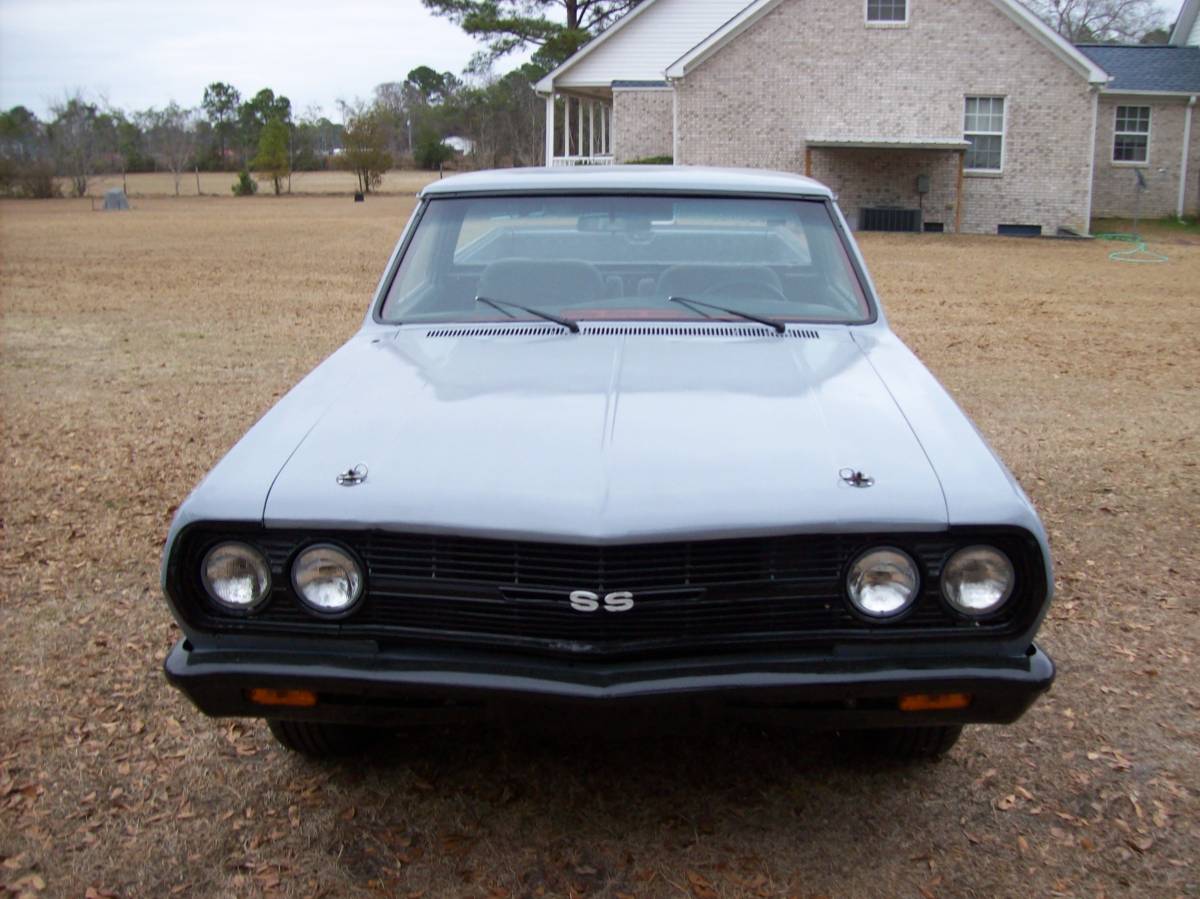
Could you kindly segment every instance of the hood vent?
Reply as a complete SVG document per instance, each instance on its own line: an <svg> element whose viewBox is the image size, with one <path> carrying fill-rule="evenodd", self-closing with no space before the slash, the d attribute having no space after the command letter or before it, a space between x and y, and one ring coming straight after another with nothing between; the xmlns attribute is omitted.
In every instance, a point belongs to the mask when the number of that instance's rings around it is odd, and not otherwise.
<svg viewBox="0 0 1200 899"><path fill-rule="evenodd" d="M782 334L766 326L748 325L662 324L600 324L581 322L580 336L655 336L678 337L734 337L819 339L821 333L812 329L789 329ZM426 332L426 338L555 336L567 334L565 329L552 324L531 324L527 325L496 325L462 326L432 329Z"/></svg>
<svg viewBox="0 0 1200 899"><path fill-rule="evenodd" d="M433 329L426 333L426 338L520 336L541 336L558 335L566 333L565 329L553 324L533 325L468 326Z"/></svg>

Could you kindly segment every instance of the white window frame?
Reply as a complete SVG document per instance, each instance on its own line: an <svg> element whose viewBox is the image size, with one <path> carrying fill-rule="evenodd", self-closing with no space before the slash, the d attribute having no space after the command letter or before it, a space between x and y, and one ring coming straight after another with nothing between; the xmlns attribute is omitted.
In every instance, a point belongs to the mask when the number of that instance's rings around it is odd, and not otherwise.
<svg viewBox="0 0 1200 899"><path fill-rule="evenodd" d="M870 0L864 0L863 7L864 22L868 27L877 28L891 28L904 27L908 25L911 15L911 5L914 0L903 0L904 4L904 11L905 15L903 20L872 20L869 15Z"/></svg>
<svg viewBox="0 0 1200 899"><path fill-rule="evenodd" d="M1114 107L1113 118L1113 135L1110 162L1116 166L1137 167L1149 166L1150 147L1153 124L1153 109L1151 105L1145 104L1119 104ZM1123 136L1145 136L1145 158L1141 160L1116 160L1116 146L1117 138ZM1146 132L1122 131L1116 130L1119 117L1119 110L1123 108L1145 109L1147 113L1147 128Z"/></svg>
<svg viewBox="0 0 1200 899"><path fill-rule="evenodd" d="M976 168L964 167L964 172L968 174L990 175L994 176L1003 174L1007 149L1007 121L1009 113L1009 101L1007 95L995 94L964 94L963 110L963 135L965 140L968 134L984 136L998 136L1001 140L999 168ZM1001 128L1000 132L984 131L966 131L966 115L967 103L971 100L984 100L1000 100L1002 105L1001 114Z"/></svg>

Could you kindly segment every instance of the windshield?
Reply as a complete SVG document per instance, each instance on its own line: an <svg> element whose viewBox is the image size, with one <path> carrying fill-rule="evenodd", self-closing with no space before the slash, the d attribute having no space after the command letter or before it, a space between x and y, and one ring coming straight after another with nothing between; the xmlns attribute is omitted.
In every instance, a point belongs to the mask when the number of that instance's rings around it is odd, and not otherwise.
<svg viewBox="0 0 1200 899"><path fill-rule="evenodd" d="M388 288L380 316L387 322L493 321L558 316L572 320L619 319L675 320L705 318L739 321L753 315L777 321L860 322L871 317L866 298L825 203L819 200L629 195L524 196L508 195L430 199Z"/></svg>

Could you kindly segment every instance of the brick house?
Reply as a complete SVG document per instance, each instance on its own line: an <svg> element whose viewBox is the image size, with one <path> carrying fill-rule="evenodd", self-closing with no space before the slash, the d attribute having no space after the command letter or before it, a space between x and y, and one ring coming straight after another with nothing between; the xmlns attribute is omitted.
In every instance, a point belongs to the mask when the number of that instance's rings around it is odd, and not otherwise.
<svg viewBox="0 0 1200 899"><path fill-rule="evenodd" d="M754 166L807 173L833 187L850 222L859 228L1053 234L1062 229L1086 232L1093 215L1130 215L1138 202L1143 215L1195 214L1200 203L1200 125L1191 125L1200 85L1200 46L1195 46L1197 0L1187 0L1169 47L1073 47L1015 0L646 0L536 85L547 101L546 156L551 165L606 164L662 156L677 164ZM1135 170L1141 171L1146 188L1140 191Z"/></svg>

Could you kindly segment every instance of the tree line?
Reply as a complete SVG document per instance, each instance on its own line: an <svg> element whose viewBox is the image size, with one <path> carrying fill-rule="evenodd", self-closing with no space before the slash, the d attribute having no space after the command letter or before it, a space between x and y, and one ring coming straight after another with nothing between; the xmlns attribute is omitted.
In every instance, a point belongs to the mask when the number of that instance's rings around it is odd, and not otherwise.
<svg viewBox="0 0 1200 899"><path fill-rule="evenodd" d="M377 188L385 171L394 166L439 167L456 156L443 139L460 135L471 149L468 166L541 164L540 105L532 86L543 70L530 65L499 77L475 77L471 84L453 74L419 65L402 81L379 84L369 99L338 103L341 122L333 121L314 106L297 117L289 98L266 88L246 98L228 82L211 82L197 106L188 108L172 101L163 107L129 111L95 102L79 90L53 105L45 121L20 104L0 113L0 195L31 197L86 194L89 180L95 175L158 172L172 173L177 196L184 176L205 171L243 172L234 192L253 193L261 181L279 194L290 189L290 176L296 172L341 168L355 172L361 192Z"/></svg>

